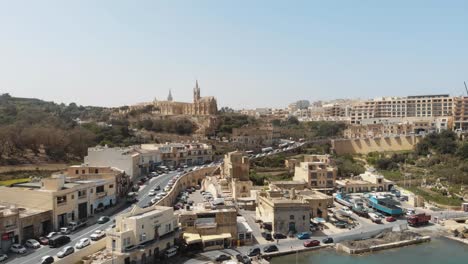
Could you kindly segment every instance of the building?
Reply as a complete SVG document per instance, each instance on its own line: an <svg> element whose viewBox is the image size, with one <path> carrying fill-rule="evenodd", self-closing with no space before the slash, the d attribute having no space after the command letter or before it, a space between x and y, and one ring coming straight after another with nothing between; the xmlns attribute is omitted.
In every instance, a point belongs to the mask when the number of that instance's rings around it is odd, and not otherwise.
<svg viewBox="0 0 468 264"><path fill-rule="evenodd" d="M0 202L14 204L18 206L40 210L50 210L52 213L52 230L57 230L61 227L67 226L69 222L83 220L110 207L116 204L118 199L116 191L116 177L91 178L87 178L83 175L75 175L69 178L67 174L56 174L49 178L44 178L39 182L33 182L17 184L12 187L0 187Z"/></svg>
<svg viewBox="0 0 468 264"><path fill-rule="evenodd" d="M326 104L322 106L323 110L323 116L328 118L329 117L347 117L349 113L348 112L348 107L338 104L334 103L336 104Z"/></svg>
<svg viewBox="0 0 468 264"><path fill-rule="evenodd" d="M395 97L382 97L369 100L358 103L352 106L350 110L350 116L351 124L360 124L362 120L372 118L388 118L427 117L437 117L452 116L453 112L453 103L454 99L448 95L423 95L419 96Z"/></svg>
<svg viewBox="0 0 468 264"><path fill-rule="evenodd" d="M201 90L198 84L198 81L196 81L195 86L193 90L193 102L177 102L173 100L172 92L170 90L167 99L168 100L160 101L156 99L152 102L142 103L135 105L129 107L129 109L124 111L124 113L129 111L143 109L146 107L151 107L153 114L164 115L164 116L173 115L203 116L217 115L218 111L216 98L211 96L207 97L201 97Z"/></svg>
<svg viewBox="0 0 468 264"><path fill-rule="evenodd" d="M52 224L51 222L52 214L50 210L44 210L21 207L6 203L4 205L0 205L0 233L1 237L0 246L0 250L4 252L8 252L10 247L13 243L19 243L23 244L27 239L34 238L45 235L52 230Z"/></svg>
<svg viewBox="0 0 468 264"><path fill-rule="evenodd" d="M327 206L332 201L332 197L319 192L308 190L304 190L302 194L297 194L294 188L289 191L279 190L260 191L257 196L256 218L261 220L265 223L271 223L273 233L280 233L286 235L292 233L306 232L310 231L310 220L317 217L322 218L327 218Z"/></svg>
<svg viewBox="0 0 468 264"><path fill-rule="evenodd" d="M272 125L249 125L239 128L233 128L231 142L237 147L243 149L259 149L266 146L271 146L278 143L280 138L279 131L275 129Z"/></svg>
<svg viewBox="0 0 468 264"><path fill-rule="evenodd" d="M198 208L193 209L195 210L182 210L179 215L179 222L183 231L184 240L189 249L197 249L210 250L226 248L237 244L238 237L237 210L232 209L209 210ZM248 239L252 240L251 231Z"/></svg>
<svg viewBox="0 0 468 264"><path fill-rule="evenodd" d="M294 112L298 110L306 109L310 106L310 102L307 100L300 100L298 101L297 101L288 105L288 109L290 112Z"/></svg>
<svg viewBox="0 0 468 264"><path fill-rule="evenodd" d="M468 130L468 97L456 97L455 96L454 101L453 127L455 130L464 131Z"/></svg>
<svg viewBox="0 0 468 264"><path fill-rule="evenodd" d="M167 166L194 165L201 165L213 161L213 146L205 143L167 143L163 144L142 144L140 149L160 153L160 163Z"/></svg>
<svg viewBox="0 0 468 264"><path fill-rule="evenodd" d="M330 159L328 155L313 155L305 158L305 162L301 162L295 167L295 171L293 179L295 181L303 182L307 183L310 188L318 190L328 191L332 191L334 190L337 172L337 167L330 165Z"/></svg>
<svg viewBox="0 0 468 264"><path fill-rule="evenodd" d="M88 166L105 166L114 167L123 170L132 180L143 175L148 173L153 163L156 164L160 163L160 155L157 151L151 152L145 151L135 146L124 148L114 148L97 146L97 147L88 148L88 155L84 159L84 164Z"/></svg>
<svg viewBox="0 0 468 264"><path fill-rule="evenodd" d="M340 192L349 193L369 192L376 191L390 191L395 185L395 183L389 180L385 179L383 175L379 174L372 167L364 173L350 179L338 180L336 182L337 188Z"/></svg>
<svg viewBox="0 0 468 264"><path fill-rule="evenodd" d="M222 171L222 176L226 181L227 187L231 192L233 198L235 199L247 197L250 197L250 192L253 186L253 184L249 177L250 162L248 158L244 153L239 151L234 151L236 152L231 152L225 155L224 160Z"/></svg>
<svg viewBox="0 0 468 264"><path fill-rule="evenodd" d="M117 264L144 263L157 263L161 258L164 252L175 244L180 234L180 230L172 207L155 206L144 208L135 206L128 212L117 215L115 227L106 232L106 249L93 255L91 259L93 264L108 264L112 263Z"/></svg>
<svg viewBox="0 0 468 264"><path fill-rule="evenodd" d="M414 125L405 123L395 124L384 124L380 123L380 124L356 125L352 125L348 127L348 128L344 130L344 138L365 138L384 137L393 136L408 135L415 134Z"/></svg>

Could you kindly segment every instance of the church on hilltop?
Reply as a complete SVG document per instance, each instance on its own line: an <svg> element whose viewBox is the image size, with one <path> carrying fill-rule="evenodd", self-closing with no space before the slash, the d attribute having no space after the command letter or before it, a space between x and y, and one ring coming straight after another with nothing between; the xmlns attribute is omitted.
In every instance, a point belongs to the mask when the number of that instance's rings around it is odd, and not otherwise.
<svg viewBox="0 0 468 264"><path fill-rule="evenodd" d="M193 103L177 102L173 101L171 90L166 101L159 101L155 99L153 102L154 107L159 110L160 114L165 115L199 115L203 116L212 115L216 115L218 111L216 99L212 96L206 97L201 97L200 87L197 80L195 86L193 90Z"/></svg>

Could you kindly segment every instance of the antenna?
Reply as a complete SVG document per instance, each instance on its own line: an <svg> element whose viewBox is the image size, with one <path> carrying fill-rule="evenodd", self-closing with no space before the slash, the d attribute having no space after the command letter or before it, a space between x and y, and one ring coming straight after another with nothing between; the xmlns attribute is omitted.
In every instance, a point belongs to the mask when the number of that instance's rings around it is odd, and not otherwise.
<svg viewBox="0 0 468 264"><path fill-rule="evenodd" d="M468 96L468 88L466 83L464 80L464 85Z"/></svg>

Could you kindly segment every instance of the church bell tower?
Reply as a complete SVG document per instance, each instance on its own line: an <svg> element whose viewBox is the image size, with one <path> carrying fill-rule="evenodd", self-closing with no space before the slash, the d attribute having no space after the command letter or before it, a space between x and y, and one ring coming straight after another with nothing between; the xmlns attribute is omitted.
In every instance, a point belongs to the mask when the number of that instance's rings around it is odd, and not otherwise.
<svg viewBox="0 0 468 264"><path fill-rule="evenodd" d="M200 93L200 89L198 84L198 80L196 80L196 84L194 89L193 92L194 98L194 102L198 102L200 99L201 98Z"/></svg>

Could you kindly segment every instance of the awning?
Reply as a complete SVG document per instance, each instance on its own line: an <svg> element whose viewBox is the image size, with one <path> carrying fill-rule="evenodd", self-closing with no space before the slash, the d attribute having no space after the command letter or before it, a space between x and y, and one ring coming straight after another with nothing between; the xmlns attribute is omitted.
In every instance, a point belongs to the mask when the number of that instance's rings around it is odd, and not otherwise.
<svg viewBox="0 0 468 264"><path fill-rule="evenodd" d="M201 236L201 240L204 242L214 241L217 240L228 239L232 238L231 234L229 233L223 233L219 235L211 235Z"/></svg>
<svg viewBox="0 0 468 264"><path fill-rule="evenodd" d="M184 233L183 237L187 245L201 242L202 240L199 234L193 233Z"/></svg>

